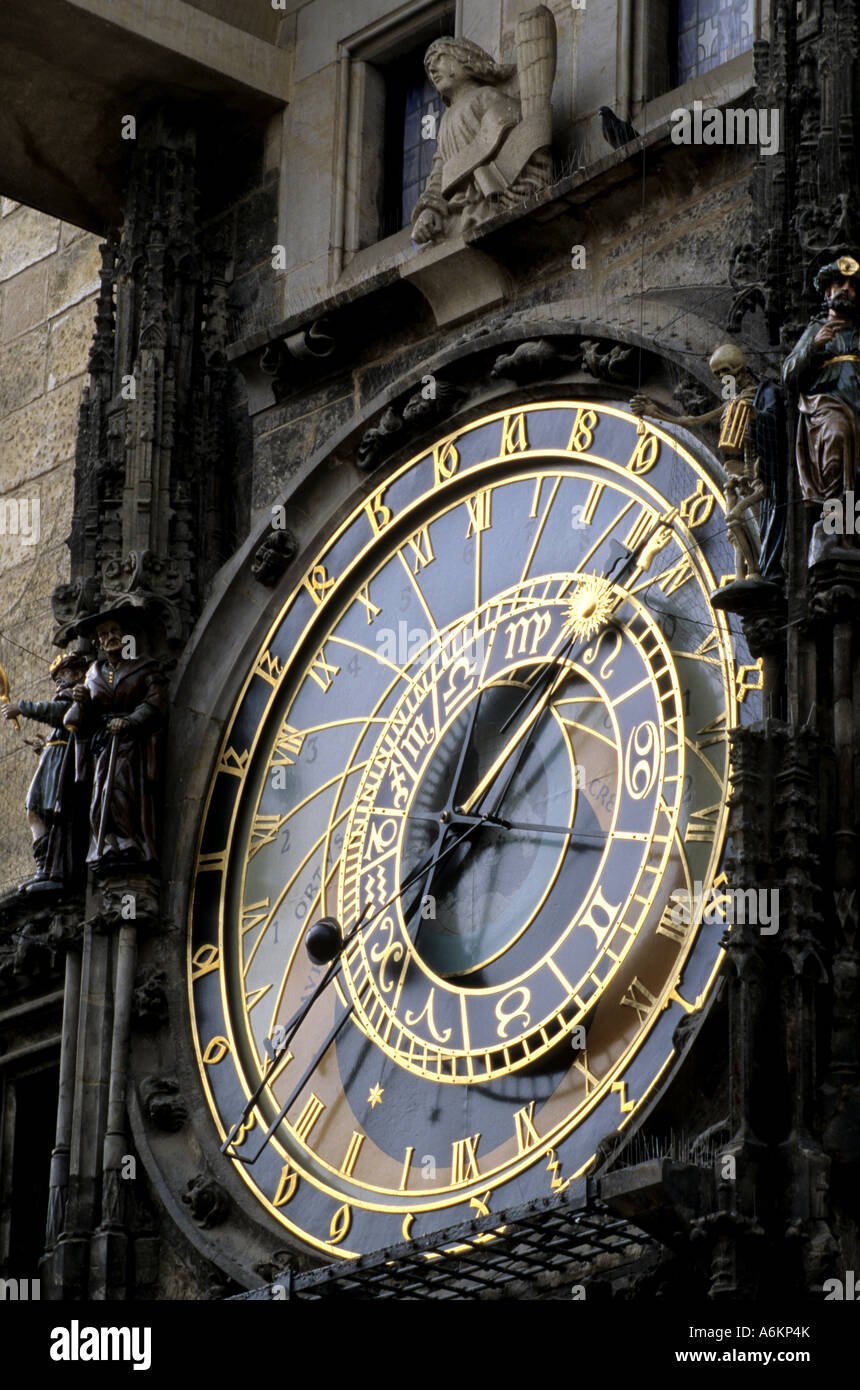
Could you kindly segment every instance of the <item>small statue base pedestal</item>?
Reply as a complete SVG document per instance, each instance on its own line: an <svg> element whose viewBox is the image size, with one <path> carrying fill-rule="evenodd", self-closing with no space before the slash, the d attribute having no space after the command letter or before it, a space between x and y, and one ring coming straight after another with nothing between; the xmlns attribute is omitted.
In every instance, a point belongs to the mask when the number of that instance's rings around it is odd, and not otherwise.
<svg viewBox="0 0 860 1390"><path fill-rule="evenodd" d="M783 596L780 587L765 580L738 579L713 592L710 596L711 607L718 610L733 612L743 616L753 614L782 602Z"/></svg>

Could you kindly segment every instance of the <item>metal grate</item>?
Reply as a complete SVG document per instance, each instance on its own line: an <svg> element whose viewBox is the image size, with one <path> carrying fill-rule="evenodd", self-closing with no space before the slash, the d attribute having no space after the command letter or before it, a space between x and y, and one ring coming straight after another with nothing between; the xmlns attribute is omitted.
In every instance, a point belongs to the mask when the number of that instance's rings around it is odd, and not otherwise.
<svg viewBox="0 0 860 1390"><path fill-rule="evenodd" d="M661 1245L627 1220L619 1218L591 1197L586 1179L572 1185L558 1197L536 1200L494 1216L466 1222L433 1235L366 1255L354 1261L300 1275L285 1274L268 1286L235 1297L251 1301L285 1296L276 1286L285 1289L287 1298L428 1299L468 1300L517 1296L516 1284L535 1291L576 1283L583 1264L602 1256L616 1256L621 1264L638 1263L644 1255L656 1255Z"/></svg>

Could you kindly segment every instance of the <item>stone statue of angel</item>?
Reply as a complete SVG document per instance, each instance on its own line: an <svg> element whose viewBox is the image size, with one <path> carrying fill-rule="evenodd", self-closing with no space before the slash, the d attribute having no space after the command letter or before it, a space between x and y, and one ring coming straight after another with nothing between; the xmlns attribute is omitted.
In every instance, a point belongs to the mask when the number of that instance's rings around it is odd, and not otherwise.
<svg viewBox="0 0 860 1390"><path fill-rule="evenodd" d="M521 201L549 185L552 177L550 98L556 65L556 27L551 11L544 4L519 17L515 32L516 65L501 65L471 40L442 37L430 45L425 56L425 70L446 106L439 125L436 152L428 182L413 211L413 241L418 246L460 233L500 209Z"/></svg>

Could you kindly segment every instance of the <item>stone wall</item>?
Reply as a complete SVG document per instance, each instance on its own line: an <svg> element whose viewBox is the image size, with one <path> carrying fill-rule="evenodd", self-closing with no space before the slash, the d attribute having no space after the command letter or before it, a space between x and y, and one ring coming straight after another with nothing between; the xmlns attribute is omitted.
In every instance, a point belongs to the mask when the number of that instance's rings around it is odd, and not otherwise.
<svg viewBox="0 0 860 1390"><path fill-rule="evenodd" d="M49 646L52 627L50 595L55 585L69 578L68 553L64 543L71 524L73 466L78 413L93 325L93 297L98 285L98 238L5 198L0 201L0 659L8 675L13 697L48 699L53 687L46 670L57 651ZM10 725L0 725L0 762L3 766L3 795L0 801L0 895L33 871L23 802L37 757L22 739L35 736L41 727L23 720L20 734Z"/></svg>

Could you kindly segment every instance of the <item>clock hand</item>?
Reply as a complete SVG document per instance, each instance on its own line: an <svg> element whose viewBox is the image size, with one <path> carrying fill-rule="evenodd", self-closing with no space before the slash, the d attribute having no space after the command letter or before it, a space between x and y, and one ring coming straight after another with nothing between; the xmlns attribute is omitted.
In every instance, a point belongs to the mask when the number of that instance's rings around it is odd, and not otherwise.
<svg viewBox="0 0 860 1390"><path fill-rule="evenodd" d="M452 819L452 827L463 824L485 825L490 828L509 830L521 833L549 834L565 836L577 841L605 841L605 835L595 832L574 832L573 827L564 825L527 822L505 819L497 815L487 813L476 816L455 813Z"/></svg>
<svg viewBox="0 0 860 1390"><path fill-rule="evenodd" d="M390 908L426 872L426 860L406 881L392 898L382 905L368 922L363 923L363 913L345 939L338 953L338 958L311 997L291 1020L289 1038L293 1037L321 992L342 969L345 952L360 930L364 929ZM349 1017L354 1013L355 1005L354 1001L324 1040L319 1050L267 1131L257 1152L251 1158L235 1152L229 1156L248 1166L253 1165L264 1151L269 1140ZM266 1087L271 1084L278 1059L287 1046L286 1038L279 1046L270 1066L248 1100L238 1121L232 1126L219 1149L225 1153L237 1136ZM475 827L471 823L463 832L433 857L433 864L447 859L460 843L471 835ZM409 914L415 911L414 901ZM483 823L479 818L474 824Z"/></svg>
<svg viewBox="0 0 860 1390"><path fill-rule="evenodd" d="M502 733L508 728L524 705L534 700L531 711L507 745L498 756L472 793L458 809L468 814L482 799L485 793L511 756L541 715L569 672L566 666L559 667L559 663L570 659L577 644L576 636L572 635L569 640L554 657L550 657L539 669L528 690L501 727ZM623 562L614 582L615 584L640 567L639 560L644 550L652 544L659 531L666 529L669 523L663 518L659 518L636 548ZM519 764L518 760L495 803L497 810ZM554 670L555 674L541 692L540 688ZM535 700L535 690L540 692Z"/></svg>
<svg viewBox="0 0 860 1390"><path fill-rule="evenodd" d="M460 825L485 825L491 828L514 830L521 832L548 833L572 836L574 839L593 840L604 840L605 836L596 832L574 832L572 827L568 826L516 821L505 819L496 814L485 813L467 814L460 812L453 812L450 817L449 828L455 829ZM396 812L409 820L423 821L436 823L439 819L439 813L409 812ZM390 810L387 814L396 814Z"/></svg>
<svg viewBox="0 0 860 1390"><path fill-rule="evenodd" d="M482 799L512 754L533 727L544 711L553 696L570 673L566 665L556 669L555 676L535 702L533 708L470 795L458 809L467 815ZM504 796L504 790L495 803L497 808ZM502 728L506 728L510 722L510 718Z"/></svg>

